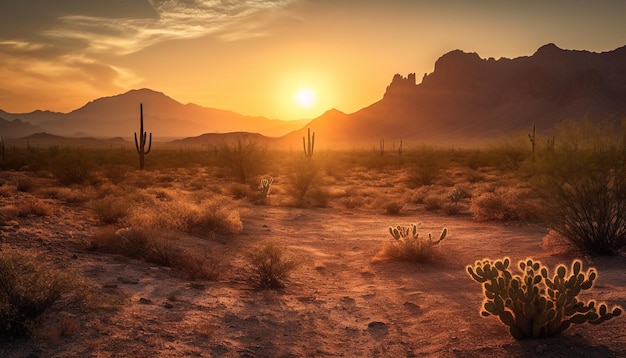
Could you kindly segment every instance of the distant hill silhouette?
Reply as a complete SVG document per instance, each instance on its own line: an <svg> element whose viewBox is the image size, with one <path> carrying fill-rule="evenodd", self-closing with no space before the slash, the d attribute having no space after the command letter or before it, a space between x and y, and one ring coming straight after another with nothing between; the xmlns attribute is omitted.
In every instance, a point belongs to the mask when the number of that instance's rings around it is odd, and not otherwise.
<svg viewBox="0 0 626 358"><path fill-rule="evenodd" d="M230 111L202 107L194 104L182 104L160 92L147 89L138 89L114 96L99 98L67 114L45 111L38 111L22 114L12 114L1 111L0 117L11 119L19 118L21 121L35 123L47 132L63 136L71 136L78 132L92 136L103 137L123 136L130 137L139 129L139 104L143 102L145 130L152 132L156 138L169 138L193 136L209 132L221 132L244 131L263 133L268 136L279 136L301 127L307 121L291 121L273 120L261 117L244 116Z"/></svg>
<svg viewBox="0 0 626 358"><path fill-rule="evenodd" d="M354 113L347 114L333 109L310 121L283 121L239 115L233 112L180 103L162 93L147 89L134 90L115 96L97 99L76 110L66 114L39 110L28 114L11 114L0 110L0 135L7 136L21 136L44 131L58 135L71 136L76 134L103 137L131 137L138 129L139 103L143 103L145 127L156 138L189 137L176 145L209 145L236 140L245 132L263 134L257 137L248 137L253 141L293 148L299 147L308 127L316 133L316 148L339 148L376 147L382 137L391 145L402 140L406 143L421 143L451 146L470 144L527 132L536 124L539 133L549 133L558 122L586 119L596 122L612 122L617 126L626 115L626 46L603 53L561 49L552 43L539 48L533 55L515 58L483 59L477 54L454 50L439 58L432 73L424 75L419 84L414 73L406 77L396 74L380 100ZM201 135L205 133L223 133L219 135ZM266 137L280 137L275 140Z"/></svg>
<svg viewBox="0 0 626 358"><path fill-rule="evenodd" d="M529 130L535 122L537 129L545 133L553 129L555 124L567 120L611 121L617 124L626 116L626 47L603 53L559 49L554 43L540 47L532 56L510 59L481 59L478 54L455 50L444 55L436 61L434 72L423 76L421 83L417 84L415 73L406 77L396 74L381 100L350 115L331 110L307 125L315 132L320 146L377 146L383 136L389 143L400 140L448 146L503 137ZM304 128L285 137L284 141L295 142L306 133Z"/></svg>

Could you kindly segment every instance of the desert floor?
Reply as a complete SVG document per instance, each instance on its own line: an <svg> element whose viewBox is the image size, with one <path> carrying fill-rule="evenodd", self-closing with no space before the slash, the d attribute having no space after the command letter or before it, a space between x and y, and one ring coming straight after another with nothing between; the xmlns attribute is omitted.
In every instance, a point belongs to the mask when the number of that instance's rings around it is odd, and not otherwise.
<svg viewBox="0 0 626 358"><path fill-rule="evenodd" d="M172 269L118 255L86 250L99 224L88 209L80 205L67 205L55 199L44 199L55 208L52 215L20 217L0 228L5 247L35 250L59 267L76 270L93 282L103 295L119 301L113 308L92 310L84 314L61 312L47 316L42 325L63 333L41 332L35 338L0 341L0 357L378 357L626 357L626 317L621 316L600 325L578 325L555 337L538 340L514 340L496 317L481 318L479 311L483 298L480 285L472 280L465 271L466 266L484 258L510 257L514 262L530 256L552 267L559 262L569 263L577 255L545 240L547 229L538 223L475 221L467 211L451 216L439 211L425 211L419 204L407 204L398 215L388 215L382 210L350 208L330 205L326 208L297 208L278 205L250 206L241 214L245 230L239 234L212 234L205 237L188 236L180 239L199 248L207 247L223 257L223 271L217 280L189 280ZM437 260L427 265L376 259L384 241L389 239L388 226L421 222L423 232L439 233L444 225L450 232L439 248ZM249 268L240 252L264 241L275 242L296 258L299 264L280 290L258 290L251 284ZM595 257L585 259L585 267L593 266L600 272L595 287L582 296L626 307L626 257ZM37 194L21 193L23 200ZM4 203L15 199L4 196Z"/></svg>

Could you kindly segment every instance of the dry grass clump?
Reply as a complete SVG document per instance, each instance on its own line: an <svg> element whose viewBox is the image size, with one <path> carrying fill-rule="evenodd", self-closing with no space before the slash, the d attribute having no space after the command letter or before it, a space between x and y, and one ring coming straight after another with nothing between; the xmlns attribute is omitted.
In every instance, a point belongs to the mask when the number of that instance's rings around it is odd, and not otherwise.
<svg viewBox="0 0 626 358"><path fill-rule="evenodd" d="M21 200L16 203L17 212L17 216L21 217L36 216L51 216L54 210L53 206L41 200L37 199L30 200Z"/></svg>
<svg viewBox="0 0 626 358"><path fill-rule="evenodd" d="M436 195L432 194L433 195L428 195L423 199L424 201L425 209L428 211L433 211L441 209L443 205L443 199L440 195Z"/></svg>
<svg viewBox="0 0 626 358"><path fill-rule="evenodd" d="M284 249L272 243L265 243L258 247L243 253L251 265L253 273L255 277L255 284L258 288L263 289L281 288L284 287L284 281L288 276L297 266L297 262L293 258L286 254Z"/></svg>
<svg viewBox="0 0 626 358"><path fill-rule="evenodd" d="M129 204L131 202L125 197L120 197L116 195L105 195L104 197L93 201L90 203L90 207L102 223L107 224L114 224L126 218L131 208Z"/></svg>
<svg viewBox="0 0 626 358"><path fill-rule="evenodd" d="M503 188L499 188L493 192L484 193L476 197L472 198L470 210L474 219L480 221L486 221L490 220L501 221L509 221L535 219L537 218L537 204L533 200L530 190L526 189L511 188L507 189Z"/></svg>
<svg viewBox="0 0 626 358"><path fill-rule="evenodd" d="M322 178L323 174L318 165L315 159L298 158L291 163L289 179L289 192L294 200L293 205L300 207L326 207L328 200L328 195L324 187Z"/></svg>
<svg viewBox="0 0 626 358"><path fill-rule="evenodd" d="M68 204L80 204L84 203L89 200L90 196L90 192L83 189L69 188L65 187L53 186L54 187L49 187L38 189L37 192L39 196L46 198L61 200Z"/></svg>
<svg viewBox="0 0 626 358"><path fill-rule="evenodd" d="M38 318L49 310L59 301L64 300L64 308L72 304L80 304L85 298L85 289L82 279L74 274L65 271L61 271L48 264L35 254L22 252L10 249L2 249L0 253L0 323L0 336L30 336L36 324Z"/></svg>
<svg viewBox="0 0 626 358"><path fill-rule="evenodd" d="M140 222L142 226L184 232L199 230L223 233L239 233L244 229L239 210L234 202L225 197L219 196L214 196L197 204L174 198L170 201L156 201L144 204L140 207L135 207L129 214L125 221L130 224Z"/></svg>
<svg viewBox="0 0 626 358"><path fill-rule="evenodd" d="M177 233L170 231L162 231L149 228L131 227L117 230L111 226L101 229L94 237L89 249L118 254L128 257L140 259L162 266L170 267L181 271L188 277L194 279L216 279L221 271L221 260L216 259L208 252L199 252L191 250L184 246Z"/></svg>

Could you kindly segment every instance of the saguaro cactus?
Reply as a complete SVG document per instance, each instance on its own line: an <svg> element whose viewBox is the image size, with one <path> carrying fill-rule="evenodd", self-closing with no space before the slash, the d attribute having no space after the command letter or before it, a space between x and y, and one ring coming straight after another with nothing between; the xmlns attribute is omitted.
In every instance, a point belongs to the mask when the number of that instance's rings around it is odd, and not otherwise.
<svg viewBox="0 0 626 358"><path fill-rule="evenodd" d="M381 137L379 147L380 154L381 156L384 155L385 146L384 137Z"/></svg>
<svg viewBox="0 0 626 358"><path fill-rule="evenodd" d="M3 139L4 138L0 136L0 154L3 161L5 160L5 144Z"/></svg>
<svg viewBox="0 0 626 358"><path fill-rule="evenodd" d="M135 131L134 136L137 152L139 155L140 166L140 170L144 170L144 159L145 155L149 154L151 149L152 137L152 133L150 133L147 151L145 148L147 138L147 134L144 130L143 123L143 111L142 104L140 104L140 136L139 140Z"/></svg>
<svg viewBox="0 0 626 358"><path fill-rule="evenodd" d="M315 133L311 136L311 132L309 127L308 130L308 141L305 141L305 137L303 135L303 145L304 153L306 158L310 159L312 158L314 149Z"/></svg>
<svg viewBox="0 0 626 358"><path fill-rule="evenodd" d="M533 157L535 152L536 136L536 131L535 124L533 124L532 133L533 134L529 133L528 136L531 142L532 151Z"/></svg>

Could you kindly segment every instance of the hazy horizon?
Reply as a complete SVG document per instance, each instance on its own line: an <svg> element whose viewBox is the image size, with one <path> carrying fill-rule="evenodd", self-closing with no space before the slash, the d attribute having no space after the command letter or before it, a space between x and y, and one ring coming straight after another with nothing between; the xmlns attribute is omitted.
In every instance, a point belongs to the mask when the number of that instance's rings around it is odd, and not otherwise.
<svg viewBox="0 0 626 358"><path fill-rule="evenodd" d="M417 73L418 83L423 74L432 72L435 61L443 54L456 49L477 53L483 58L531 56L542 44L553 43L561 48L605 52L626 45L621 34L626 33L626 25L621 18L626 9L626 3L614 1L566 1L510 3L491 1L472 2L462 1L429 2L385 1L247 1L235 4L224 4L211 1L116 1L86 6L81 2L64 1L36 4L8 0L0 5L0 80L4 85L0 92L0 109L14 113L24 113L39 109L67 113L95 99L124 93L132 89L149 88L163 93L180 102L232 111L240 114L286 120L314 118L333 108L350 114L381 99L394 74Z"/></svg>

